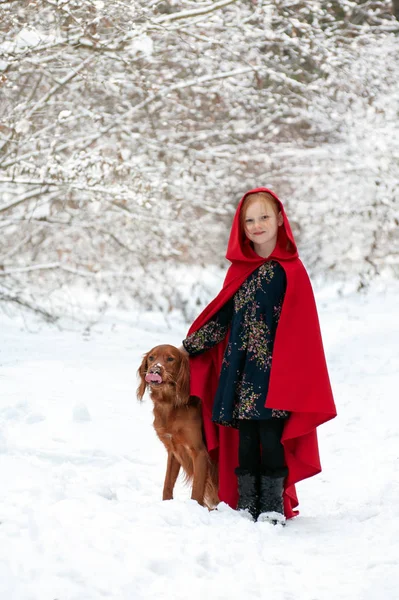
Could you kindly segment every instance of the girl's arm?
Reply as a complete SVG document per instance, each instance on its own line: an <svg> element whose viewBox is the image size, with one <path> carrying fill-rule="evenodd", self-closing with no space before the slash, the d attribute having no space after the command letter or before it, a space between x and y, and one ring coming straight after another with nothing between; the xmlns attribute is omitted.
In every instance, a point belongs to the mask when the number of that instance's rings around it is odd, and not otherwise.
<svg viewBox="0 0 399 600"><path fill-rule="evenodd" d="M198 355L214 346L223 340L227 334L233 315L233 299L231 298L208 322L199 329L190 335L182 342L184 350L191 356Z"/></svg>

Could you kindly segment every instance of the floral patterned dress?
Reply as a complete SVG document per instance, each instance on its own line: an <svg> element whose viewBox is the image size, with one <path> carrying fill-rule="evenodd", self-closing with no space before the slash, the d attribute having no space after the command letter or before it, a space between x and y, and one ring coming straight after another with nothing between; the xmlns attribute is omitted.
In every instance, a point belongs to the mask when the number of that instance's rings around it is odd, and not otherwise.
<svg viewBox="0 0 399 600"><path fill-rule="evenodd" d="M286 278L284 270L278 262L270 261L263 264L250 275L230 300L222 307L218 313L201 328L187 337L183 342L184 347L192 357L209 349L224 339L229 331L229 337L223 360L213 408L213 421L222 425L237 427L240 419L263 420L271 418L288 418L289 412L264 407L268 390L272 361L273 347L286 287Z"/></svg>

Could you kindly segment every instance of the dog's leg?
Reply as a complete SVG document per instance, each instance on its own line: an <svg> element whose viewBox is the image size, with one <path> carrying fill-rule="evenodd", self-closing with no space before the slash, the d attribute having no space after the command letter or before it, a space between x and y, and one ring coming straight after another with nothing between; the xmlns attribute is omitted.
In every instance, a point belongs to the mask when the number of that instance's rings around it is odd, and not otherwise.
<svg viewBox="0 0 399 600"><path fill-rule="evenodd" d="M174 488L179 472L180 468L180 464L174 455L172 451L168 451L168 455L167 466L164 484L163 493L163 500L168 500L173 499L173 492Z"/></svg>
<svg viewBox="0 0 399 600"><path fill-rule="evenodd" d="M191 498L197 501L200 505L204 505L205 486L208 473L208 456L205 448L197 449L191 447L189 451L192 457L194 470L192 493Z"/></svg>
<svg viewBox="0 0 399 600"><path fill-rule="evenodd" d="M205 500L204 504L211 510L215 508L220 502L218 495L218 467L214 462L210 461L208 467L208 475L205 487Z"/></svg>

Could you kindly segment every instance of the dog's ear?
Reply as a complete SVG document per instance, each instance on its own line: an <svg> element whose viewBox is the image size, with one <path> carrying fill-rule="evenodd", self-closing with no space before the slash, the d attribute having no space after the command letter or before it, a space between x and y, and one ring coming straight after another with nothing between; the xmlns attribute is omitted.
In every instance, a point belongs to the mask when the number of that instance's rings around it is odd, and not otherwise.
<svg viewBox="0 0 399 600"><path fill-rule="evenodd" d="M146 376L148 366L147 365L148 352L143 357L142 363L141 364L137 371L137 374L140 380L140 383L138 387L136 392L138 400L142 400L146 389L145 374Z"/></svg>
<svg viewBox="0 0 399 600"><path fill-rule="evenodd" d="M184 352L179 351L181 356L181 360L180 367L177 377L176 382L176 391L178 399L180 404L186 404L188 400L190 393L190 373L188 356Z"/></svg>

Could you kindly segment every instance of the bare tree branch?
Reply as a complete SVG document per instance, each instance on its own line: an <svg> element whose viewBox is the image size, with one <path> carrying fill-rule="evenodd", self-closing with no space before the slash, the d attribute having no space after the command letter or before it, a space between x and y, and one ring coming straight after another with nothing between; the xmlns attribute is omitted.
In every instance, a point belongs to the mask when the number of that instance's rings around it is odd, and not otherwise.
<svg viewBox="0 0 399 600"><path fill-rule="evenodd" d="M39 315L46 321L50 323L54 323L59 319L55 315L46 310L41 306L30 301L24 298L19 295L10 293L2 292L0 289L0 302L8 303L12 303L17 305L34 313Z"/></svg>
<svg viewBox="0 0 399 600"><path fill-rule="evenodd" d="M25 115L25 118L29 118L40 108L44 106L53 95L60 91L61 88L63 87L79 74L84 68L94 60L94 56L90 56L83 60L78 67L72 69L70 73L66 76L56 85L51 89L37 102L27 112Z"/></svg>
<svg viewBox="0 0 399 600"><path fill-rule="evenodd" d="M48 191L49 188L47 186L38 190L34 190L22 195L22 196L15 201L5 206L0 206L0 213L8 211L23 203L28 201L43 194Z"/></svg>

